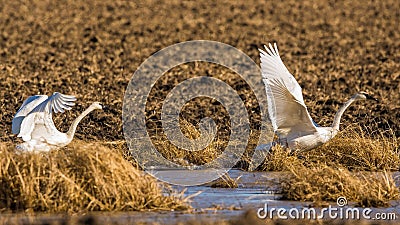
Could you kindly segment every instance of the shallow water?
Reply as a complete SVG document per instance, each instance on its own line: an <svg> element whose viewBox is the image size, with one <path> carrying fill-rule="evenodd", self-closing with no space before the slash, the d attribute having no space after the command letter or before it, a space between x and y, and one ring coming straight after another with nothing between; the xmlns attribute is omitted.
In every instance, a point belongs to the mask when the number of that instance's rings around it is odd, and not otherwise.
<svg viewBox="0 0 400 225"><path fill-rule="evenodd" d="M228 220L240 215L249 210L255 213L261 208L264 208L267 204L268 210L282 208L288 211L294 208L299 211L307 209L311 206L311 202L285 201L280 199L279 190L276 188L279 177L282 176L282 172L248 172L237 170L231 170L229 173L230 177L234 179L240 177L238 181L239 188L212 188L208 185L192 186L183 187L181 186L174 186L174 188L180 191L185 190L185 196L193 196L190 200L191 204L194 209L193 212L149 212L123 213L115 217L100 217L99 219L105 222L157 222L161 224L173 224L179 221L200 220L205 221L224 220ZM393 202L394 207L384 208L371 208L372 212L370 216L375 218L375 214L381 212L392 212L396 213L396 218L400 220L400 202ZM336 202L331 202L330 206L339 208ZM315 208L318 214L322 208ZM329 219L327 212L323 218ZM396 179L399 185L400 179ZM362 212L363 208L357 208ZM189 176L185 179L192 179ZM350 202L350 207L354 208ZM272 218L277 218L277 214ZM394 174L395 177L400 174Z"/></svg>

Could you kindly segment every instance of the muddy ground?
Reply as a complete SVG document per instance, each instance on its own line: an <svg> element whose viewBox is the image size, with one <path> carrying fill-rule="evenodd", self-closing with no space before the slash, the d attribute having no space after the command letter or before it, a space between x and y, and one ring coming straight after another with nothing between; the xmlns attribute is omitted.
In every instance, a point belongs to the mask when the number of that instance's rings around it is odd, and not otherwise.
<svg viewBox="0 0 400 225"><path fill-rule="evenodd" d="M77 104L72 111L56 116L56 124L65 132L71 121L93 101L101 101L109 110L94 112L78 126L76 137L83 140L96 140L111 141L124 139L121 118L124 93L130 79L140 64L155 52L175 43L192 40L212 40L232 45L247 54L258 64L258 48L269 42L277 42L284 62L303 88L304 99L314 120L321 125L331 125L335 111L356 91L366 91L380 100L379 102L359 102L350 107L342 121L343 127L356 123L381 131L391 128L396 136L400 137L400 35L398 27L400 23L400 4L399 0L375 1L354 1L350 0L328 1L263 1L255 0L239 2L223 1L215 2L179 1L72 1L68 0L46 1L3 1L0 5L0 124L0 141L13 142L18 140L11 132L11 121L17 109L28 96L38 94L51 94L56 91L78 96ZM207 99L198 99L196 108L186 107L188 120L195 123L202 117L212 115L221 123L226 125L226 113L218 104ZM188 66L183 74L194 76L209 75L217 77L225 68L201 64ZM169 90L182 80L185 75L175 77L172 71L153 91L155 96L166 96ZM244 82L233 78L228 83L241 93L250 110L257 114L257 105L248 93ZM159 109L158 102L149 102L148 118L158 120L160 115L151 116L151 109ZM257 131L259 124L255 118L252 128ZM149 128L156 128L160 123L149 124Z"/></svg>

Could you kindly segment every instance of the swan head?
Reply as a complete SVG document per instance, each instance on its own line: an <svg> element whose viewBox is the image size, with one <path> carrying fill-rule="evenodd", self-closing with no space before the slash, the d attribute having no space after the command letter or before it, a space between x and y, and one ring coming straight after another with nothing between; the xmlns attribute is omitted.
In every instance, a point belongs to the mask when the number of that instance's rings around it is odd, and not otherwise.
<svg viewBox="0 0 400 225"><path fill-rule="evenodd" d="M378 102L378 100L367 93L362 91L358 93L353 96L354 99L357 100L373 100Z"/></svg>
<svg viewBox="0 0 400 225"><path fill-rule="evenodd" d="M101 103L99 102L93 102L90 107L94 109L103 109L103 107Z"/></svg>

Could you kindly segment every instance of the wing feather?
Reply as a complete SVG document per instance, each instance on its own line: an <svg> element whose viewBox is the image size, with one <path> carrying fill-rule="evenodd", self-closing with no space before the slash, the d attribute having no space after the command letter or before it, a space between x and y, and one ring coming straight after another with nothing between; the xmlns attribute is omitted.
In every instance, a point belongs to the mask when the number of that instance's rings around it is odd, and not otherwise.
<svg viewBox="0 0 400 225"><path fill-rule="evenodd" d="M55 101L53 102L54 110L55 112L59 112L63 113L64 111L62 105L61 106L60 101Z"/></svg>
<svg viewBox="0 0 400 225"><path fill-rule="evenodd" d="M44 112L50 114L51 114L53 110L56 114L60 112L62 113L66 110L68 110L72 109L71 106L75 106L74 101L76 101L76 97L74 96L61 94L61 93L56 92L51 96L47 99L47 100L43 102L34 109L33 108L32 112Z"/></svg>
<svg viewBox="0 0 400 225"><path fill-rule="evenodd" d="M23 141L27 141L31 140L32 136L32 131L34 130L35 126L35 114L30 114L24 118L21 124L20 133L19 131L18 137L22 137Z"/></svg>
<svg viewBox="0 0 400 225"><path fill-rule="evenodd" d="M289 92L282 79L280 78L273 79L265 79L264 81L266 85L268 98L269 112L270 118L276 132L280 135L285 136L292 132L296 132L300 134L308 134L316 132L316 128L305 106Z"/></svg>
<svg viewBox="0 0 400 225"><path fill-rule="evenodd" d="M270 43L269 46L270 47L264 46L266 51L259 49L260 55L262 75L264 79L275 78L281 78L288 89L292 94L299 102L305 106L300 85L297 82L293 76L288 70L281 59L276 43L275 42L273 47Z"/></svg>
<svg viewBox="0 0 400 225"><path fill-rule="evenodd" d="M48 98L48 96L44 95L34 95L36 96L31 96L26 99L21 106L15 115L12 121L12 134L16 134L20 133L21 124L25 117L36 107Z"/></svg>

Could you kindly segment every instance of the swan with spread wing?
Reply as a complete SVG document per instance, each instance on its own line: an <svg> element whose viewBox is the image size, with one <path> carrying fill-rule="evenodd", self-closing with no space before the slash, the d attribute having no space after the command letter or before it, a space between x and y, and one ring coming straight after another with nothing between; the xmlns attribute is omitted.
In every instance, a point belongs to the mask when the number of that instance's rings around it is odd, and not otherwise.
<svg viewBox="0 0 400 225"><path fill-rule="evenodd" d="M307 150L312 149L325 143L336 135L339 130L340 120L345 110L355 101L369 99L377 100L364 92L355 93L337 112L334 118L332 126L328 127L319 127L312 119L303 100L302 91L301 87L286 67L280 57L276 43L273 45L265 46L265 51L260 49L261 69L262 75L266 90L269 115L275 134L279 137L277 141L272 143L259 145L256 150L268 150L277 143L288 147L291 151L300 150Z"/></svg>
<svg viewBox="0 0 400 225"><path fill-rule="evenodd" d="M47 151L68 145L73 139L77 126L82 119L92 111L98 109L102 109L101 103L97 102L92 103L84 112L75 119L67 132L65 133L58 131L54 124L52 117L52 112L57 113L72 109L75 104L76 98L70 95L66 95L56 92L49 97L45 95L37 95L28 97L23 103L15 115L12 122L12 133L17 135L22 138L24 142L21 144L17 145L17 149L28 151Z"/></svg>

